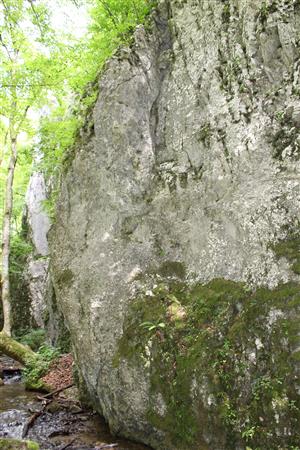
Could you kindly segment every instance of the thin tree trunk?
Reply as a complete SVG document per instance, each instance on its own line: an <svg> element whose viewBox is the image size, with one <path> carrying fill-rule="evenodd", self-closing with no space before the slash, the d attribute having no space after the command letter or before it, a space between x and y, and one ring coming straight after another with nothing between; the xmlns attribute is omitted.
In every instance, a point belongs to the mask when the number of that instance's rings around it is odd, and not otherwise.
<svg viewBox="0 0 300 450"><path fill-rule="evenodd" d="M6 183L3 226L2 245L2 285L1 289L3 310L4 325L2 330L6 335L11 336L11 309L10 294L9 271L10 240L11 230L11 222L13 203L13 185L16 162L17 162L17 143L15 137L11 137L11 153Z"/></svg>

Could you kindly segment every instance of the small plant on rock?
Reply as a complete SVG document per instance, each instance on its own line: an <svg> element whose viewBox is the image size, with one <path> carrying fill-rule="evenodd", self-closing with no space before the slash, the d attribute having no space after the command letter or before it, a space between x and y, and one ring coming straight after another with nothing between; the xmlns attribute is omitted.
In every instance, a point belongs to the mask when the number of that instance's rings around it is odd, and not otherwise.
<svg viewBox="0 0 300 450"><path fill-rule="evenodd" d="M144 322L139 326L150 332L155 331L157 331L166 327L166 324L162 322L155 322L157 323L146 321L148 322Z"/></svg>

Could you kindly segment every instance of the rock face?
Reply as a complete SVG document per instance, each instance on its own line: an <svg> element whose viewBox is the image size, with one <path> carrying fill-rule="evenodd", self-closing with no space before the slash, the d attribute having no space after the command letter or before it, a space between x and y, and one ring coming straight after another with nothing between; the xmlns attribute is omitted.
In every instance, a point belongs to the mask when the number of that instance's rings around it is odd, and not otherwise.
<svg viewBox="0 0 300 450"><path fill-rule="evenodd" d="M26 212L28 227L30 231L30 237L34 247L37 256L48 256L48 245L47 234L50 228L50 220L43 206L43 202L45 202L47 198L45 181L43 174L39 172L35 172L31 177L26 194Z"/></svg>
<svg viewBox="0 0 300 450"><path fill-rule="evenodd" d="M214 450L256 448L287 449L299 443L299 292L300 122L299 36L300 28L300 4L297 0L268 2L241 0L177 1L162 1L152 19L152 29L147 31L142 26L135 32L135 42L130 49L123 49L109 63L99 82L99 96L94 109L92 125L87 126L70 165L62 181L56 223L51 232L51 267L56 296L68 324L82 381L97 410L105 416L114 432L140 440L160 450L207 449Z"/></svg>
<svg viewBox="0 0 300 450"><path fill-rule="evenodd" d="M34 172L31 177L26 193L25 206L22 221L22 229L19 236L20 244L24 247L20 254L14 255L12 250L12 259L16 261L16 270L10 274L11 292L14 330L18 332L31 328L40 327L44 327L47 314L47 310L45 298L48 284L50 283L49 276L49 266L47 234L50 227L50 221L45 211L43 203L46 199L46 188L43 174L39 172Z"/></svg>
<svg viewBox="0 0 300 450"><path fill-rule="evenodd" d="M26 266L24 272L24 277L20 280L24 288L24 304L30 305L30 313L31 319L26 318L27 322L26 324L31 323L33 327L45 328L49 342L59 347L64 351L69 351L69 333L65 325L63 317L56 299L49 270L49 260L48 233L51 223L48 215L45 209L44 203L47 199L47 188L43 174L39 172L34 172L30 180L26 194L26 206L23 221L23 227L26 232L26 240L32 244L32 251L26 261ZM19 288L16 293L19 300L21 292Z"/></svg>
<svg viewBox="0 0 300 450"><path fill-rule="evenodd" d="M26 208L25 219L29 234L28 238L32 244L33 248L33 252L28 259L27 263L26 278L29 294L32 314L36 323L40 327L44 327L44 316L46 309L45 295L46 291L48 272L49 261L48 257L48 247L47 234L50 228L50 220L43 207L43 202L47 199L45 181L42 173L36 172L31 177L26 195Z"/></svg>

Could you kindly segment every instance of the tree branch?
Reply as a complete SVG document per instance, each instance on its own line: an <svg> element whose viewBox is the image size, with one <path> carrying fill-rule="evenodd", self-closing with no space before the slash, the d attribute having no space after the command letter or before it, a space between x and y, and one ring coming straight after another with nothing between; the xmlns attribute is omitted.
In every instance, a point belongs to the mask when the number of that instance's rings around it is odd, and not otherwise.
<svg viewBox="0 0 300 450"><path fill-rule="evenodd" d="M0 41L2 44L2 45L4 48L11 62L13 62L13 60L10 54L10 52L2 37L2 34L0 34Z"/></svg>
<svg viewBox="0 0 300 450"><path fill-rule="evenodd" d="M27 0L30 5L34 15L35 15L37 22L37 26L39 29L41 36L43 35L43 31L40 25L40 21L39 23L40 18L33 4L33 1L31 0Z"/></svg>
<svg viewBox="0 0 300 450"><path fill-rule="evenodd" d="M30 105L27 105L25 108L24 112L20 121L19 122L17 129L15 131L17 137L18 133L19 135L20 129L26 117L28 111L30 107Z"/></svg>
<svg viewBox="0 0 300 450"><path fill-rule="evenodd" d="M117 27L118 29L118 25L115 17L108 4L105 0L99 0L100 3L100 5L101 3L105 10L111 18L113 23L116 29Z"/></svg>

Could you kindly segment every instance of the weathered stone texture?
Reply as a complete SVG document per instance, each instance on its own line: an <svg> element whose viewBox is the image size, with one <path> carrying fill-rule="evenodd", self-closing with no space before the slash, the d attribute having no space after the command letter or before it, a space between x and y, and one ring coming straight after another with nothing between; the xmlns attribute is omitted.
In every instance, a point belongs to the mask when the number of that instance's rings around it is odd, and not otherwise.
<svg viewBox="0 0 300 450"><path fill-rule="evenodd" d="M84 137L62 182L56 223L51 233L52 272L56 295L70 329L77 361L89 394L98 410L107 418L113 431L144 441L159 449L175 448L166 443L165 433L148 420L150 371L141 364L132 367L124 357L116 366L114 359L118 349L124 321L132 299L147 291L148 302L154 285L161 281L168 283L172 277L183 278L187 285L219 278L270 288L289 281L298 282L299 276L291 270L290 261L283 256L277 257L273 247L298 229L300 199L299 156L300 101L299 56L300 9L298 1L277 1L264 8L260 0L185 0L160 3L160 14L154 14L152 30L146 32L142 26L135 32L135 42L130 49L122 49L108 64L99 82L99 96L94 111L94 129ZM215 442L209 435L202 438L210 450L225 448L225 441ZM158 394L156 407L163 414L165 406Z"/></svg>
<svg viewBox="0 0 300 450"><path fill-rule="evenodd" d="M50 228L50 220L45 210L44 203L47 199L46 187L44 177L41 172L34 172L30 179L29 185L26 194L26 220L31 240L34 247L35 256L48 256L48 245L47 234Z"/></svg>
<svg viewBox="0 0 300 450"><path fill-rule="evenodd" d="M27 285L32 316L39 327L44 327L44 320L47 306L45 301L49 262L48 255L48 245L47 234L50 228L50 220L45 210L44 202L47 198L46 187L44 177L41 172L34 172L30 179L29 185L26 194L26 208L24 218L24 223L26 226L28 234L27 239L31 242L33 250L28 259L25 275Z"/></svg>

